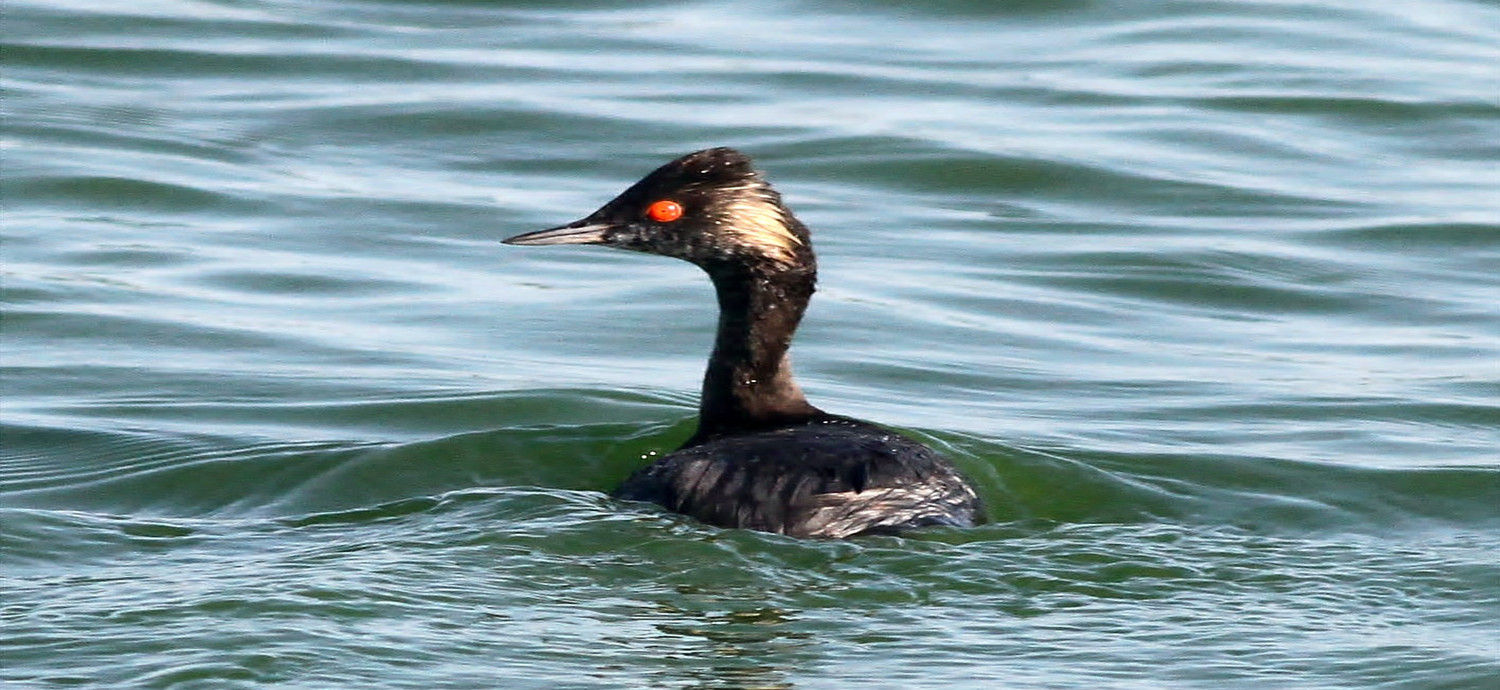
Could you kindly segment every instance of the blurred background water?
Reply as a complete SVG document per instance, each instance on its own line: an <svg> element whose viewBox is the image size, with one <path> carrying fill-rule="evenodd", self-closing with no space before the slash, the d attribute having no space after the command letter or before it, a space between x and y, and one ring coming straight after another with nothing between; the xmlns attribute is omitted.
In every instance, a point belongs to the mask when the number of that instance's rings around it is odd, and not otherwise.
<svg viewBox="0 0 1500 690"><path fill-rule="evenodd" d="M375 0L8 0L3 9L3 314L0 318L0 677L10 687L525 687L1494 688L1500 681L1500 40L1500 7L1488 0L1136 2L658 2L386 2ZM715 309L706 279L686 263L593 248L526 250L497 240L582 216L666 159L714 144L748 151L816 234L822 284L794 351L803 386L818 406L904 428L946 450L981 487L994 524L897 538L817 543L708 527L605 497L625 474L688 435Z"/></svg>

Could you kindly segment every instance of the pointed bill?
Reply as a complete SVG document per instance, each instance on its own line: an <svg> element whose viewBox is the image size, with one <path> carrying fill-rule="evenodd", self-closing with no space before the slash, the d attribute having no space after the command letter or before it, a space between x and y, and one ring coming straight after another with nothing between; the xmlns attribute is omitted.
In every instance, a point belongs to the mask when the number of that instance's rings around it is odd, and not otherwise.
<svg viewBox="0 0 1500 690"><path fill-rule="evenodd" d="M606 242L606 233L613 226L603 223L592 223L585 221L580 221L563 226L522 234L505 239L502 243L514 245L555 245L578 244L601 244Z"/></svg>

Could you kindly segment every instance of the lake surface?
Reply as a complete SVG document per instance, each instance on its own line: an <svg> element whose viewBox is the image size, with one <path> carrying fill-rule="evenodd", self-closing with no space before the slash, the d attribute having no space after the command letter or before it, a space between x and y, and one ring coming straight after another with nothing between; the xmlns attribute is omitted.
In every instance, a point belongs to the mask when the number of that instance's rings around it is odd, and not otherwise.
<svg viewBox="0 0 1500 690"><path fill-rule="evenodd" d="M3 315L0 319L0 678L8 688L898 688L1496 688L1500 680L1500 5L1481 0L1250 2L667 2L631 7L605 2L155 1L8 0L3 15ZM498 239L580 218L662 161L716 144L746 150L814 232L823 275L793 355L814 404L902 429L948 452L981 489L993 522L980 528L825 543L713 527L606 497L623 476L688 436L716 314L707 279L685 262L601 249L506 247Z"/></svg>

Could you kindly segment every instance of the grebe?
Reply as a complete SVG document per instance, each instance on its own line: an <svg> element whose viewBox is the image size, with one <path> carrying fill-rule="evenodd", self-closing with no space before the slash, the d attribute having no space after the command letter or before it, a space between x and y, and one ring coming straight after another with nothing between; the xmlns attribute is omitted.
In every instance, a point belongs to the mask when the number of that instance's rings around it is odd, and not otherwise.
<svg viewBox="0 0 1500 690"><path fill-rule="evenodd" d="M632 474L613 494L616 498L651 502L717 526L754 529L800 537L839 538L935 525L972 526L984 520L979 496L951 462L921 443L874 424L825 412L809 404L793 377L787 349L814 291L817 268L808 230L783 204L779 194L755 171L749 158L728 147L690 153L657 169L587 217L564 226L510 237L503 242L516 245L596 244L684 259L703 268L715 285L720 312L715 343L703 383L697 430L680 448Z"/></svg>

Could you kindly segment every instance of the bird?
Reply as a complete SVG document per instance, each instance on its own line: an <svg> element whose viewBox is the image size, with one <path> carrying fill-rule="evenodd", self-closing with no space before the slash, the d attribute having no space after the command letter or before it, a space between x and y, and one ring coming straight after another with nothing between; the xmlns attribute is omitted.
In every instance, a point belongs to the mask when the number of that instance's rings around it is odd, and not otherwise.
<svg viewBox="0 0 1500 690"><path fill-rule="evenodd" d="M971 527L986 520L980 496L951 460L912 438L873 423L823 411L810 404L794 378L789 355L790 344L816 287L817 269L809 229L797 219L747 156L730 147L695 151L664 164L584 218L562 226L513 236L502 241L511 245L599 245L687 260L706 272L715 288L719 314L712 352L703 378L696 431L676 450L635 471L611 494L619 500L648 502L718 527L751 529L802 538L840 539L873 534L899 534L915 528L938 526Z"/></svg>

